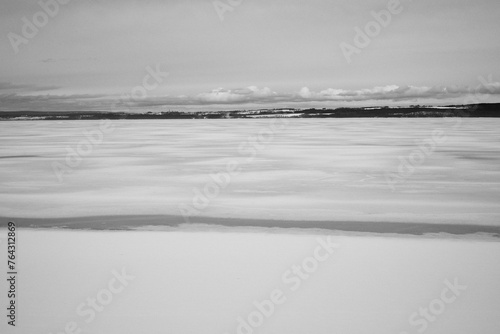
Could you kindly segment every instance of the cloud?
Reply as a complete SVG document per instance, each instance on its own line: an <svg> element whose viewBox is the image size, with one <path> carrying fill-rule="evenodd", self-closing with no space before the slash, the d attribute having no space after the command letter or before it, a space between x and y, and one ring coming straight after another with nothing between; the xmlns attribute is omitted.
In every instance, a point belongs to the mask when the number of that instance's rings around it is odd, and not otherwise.
<svg viewBox="0 0 500 334"><path fill-rule="evenodd" d="M245 88L231 89L219 88L193 96L179 96L147 97L143 99L126 101L128 106L150 107L155 106L185 106L189 105L194 106L229 105L262 104L271 106L277 103L305 103L328 102L364 102L368 101L395 102L413 101L417 99L429 100L433 99L442 100L465 97L471 94L479 94L500 95L500 83L495 82L475 88L454 86L450 87L439 86L435 87L415 86L403 86L391 85L355 90L350 90L329 88L319 91L313 91L307 87L302 87L298 92L282 93L274 91L267 87L261 88L250 86Z"/></svg>
<svg viewBox="0 0 500 334"><path fill-rule="evenodd" d="M90 61L94 61L98 59L95 57L88 57L86 58L47 58L40 60L40 62L45 63L65 62L73 62Z"/></svg>
<svg viewBox="0 0 500 334"><path fill-rule="evenodd" d="M60 95L47 94L43 95L24 95L13 93L9 94L0 94L0 110L5 111L25 110L34 111L44 111L79 110L83 111L90 110L102 110L102 103L98 100L107 96L103 95L90 95L86 94Z"/></svg>
<svg viewBox="0 0 500 334"><path fill-rule="evenodd" d="M450 99L473 94L477 94L500 95L500 83L495 82L481 85L475 88L454 86L450 87L440 86L431 87L419 86L399 86L395 85L379 86L371 88L358 90L349 90L329 88L318 92L311 91L308 87L304 87L298 92L293 100L297 102L299 101L303 102L307 101L314 102L328 101L349 102L380 101L408 101L416 99Z"/></svg>
<svg viewBox="0 0 500 334"><path fill-rule="evenodd" d="M227 90L220 88L212 91L208 93L202 93L197 95L196 99L201 103L232 103L253 102L257 100L268 100L274 97L278 97L278 94L267 87L261 89L255 86L250 86L243 89Z"/></svg>
<svg viewBox="0 0 500 334"><path fill-rule="evenodd" d="M420 86L406 86L390 85L354 90L350 90L335 88L329 88L318 91L314 91L307 87L303 87L295 92L288 92L282 93L274 91L268 87L249 86L244 88L227 89L219 88L192 96L183 95L177 96L152 96L134 99L129 96L112 96L101 94L84 94L62 95L47 94L43 95L34 93L28 94L13 93L12 90L42 89L49 89L36 86L0 83L0 96L1 110L106 110L125 111L140 110L151 107L189 107L206 108L218 106L229 106L262 105L266 107L272 107L278 104L299 104L313 107L317 104L328 102L343 103L398 103L402 104L406 102L437 100L447 103L461 99L465 102L467 97L473 94L494 95L500 95L500 82L493 82L490 78L477 87L457 86L436 86L432 87Z"/></svg>
<svg viewBox="0 0 500 334"><path fill-rule="evenodd" d="M13 93L28 92L32 92L45 91L52 90L60 88L61 87L55 86L42 86L30 84L15 84L11 82L0 82L0 94L3 90L3 92L7 92L9 91Z"/></svg>

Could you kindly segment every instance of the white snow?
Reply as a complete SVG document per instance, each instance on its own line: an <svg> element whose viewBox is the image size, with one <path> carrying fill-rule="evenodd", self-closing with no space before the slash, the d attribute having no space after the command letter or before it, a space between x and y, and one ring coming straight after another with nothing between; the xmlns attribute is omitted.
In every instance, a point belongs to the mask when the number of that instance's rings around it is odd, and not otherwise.
<svg viewBox="0 0 500 334"><path fill-rule="evenodd" d="M274 219L420 222L437 223L500 224L500 145L499 119L468 119L433 119L334 119L192 120L114 121L115 132L105 134L101 144L94 145L90 154L84 156L80 164L64 175L61 184L53 170L53 163L66 164L67 154L86 138L83 132L99 130L99 121L48 121L0 122L0 183L0 216L27 217L35 218L92 215L138 214L180 214L179 204L191 205L195 196L193 189L202 190L212 182L211 174L225 172L228 161L236 161L241 169L200 214L205 216ZM433 131L441 131L446 141L437 145L421 165L392 191L386 180L387 173L398 173L401 158L408 160L412 153L419 151L418 142L433 139Z"/></svg>

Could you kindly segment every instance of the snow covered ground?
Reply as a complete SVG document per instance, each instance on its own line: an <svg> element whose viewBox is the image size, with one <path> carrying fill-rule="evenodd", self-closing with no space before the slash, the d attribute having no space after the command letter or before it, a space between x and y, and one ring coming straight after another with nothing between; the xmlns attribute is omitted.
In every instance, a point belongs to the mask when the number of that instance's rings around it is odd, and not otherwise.
<svg viewBox="0 0 500 334"><path fill-rule="evenodd" d="M498 119L445 119L313 119L116 121L103 125L96 121L30 121L0 122L0 216L41 218L97 215L162 214L265 219L409 222L500 225L500 136Z"/></svg>
<svg viewBox="0 0 500 334"><path fill-rule="evenodd" d="M276 334L389 333L467 334L471 333L494 334L500 333L500 244L497 239L477 237L375 235L312 230L184 225L180 227L139 227L131 231L97 231L21 228L17 230L17 333L119 334L132 333ZM64 121L0 122L0 223L19 217L43 218L109 215L181 215L182 210L212 217L278 219L283 223L294 220L413 222L499 225L499 120L486 119L392 119L280 120L225 120L117 121L110 124L90 121ZM0 282L1 304L6 305L7 280ZM6 229L0 229L0 249L6 249ZM2 333L9 329L4 313L0 328ZM6 260L0 269L6 274Z"/></svg>
<svg viewBox="0 0 500 334"><path fill-rule="evenodd" d="M420 333L435 334L496 334L500 332L500 242L442 239L377 237L329 236L325 234L273 233L228 229L207 231L187 230L169 231L81 231L20 229L18 233L18 317L15 332L22 334L43 333L122 334L129 333L228 334L245 333L304 334L359 333L382 334ZM8 327L3 314L0 331L6 334ZM1 292L7 291L7 282L2 278L0 285ZM1 302L6 305L6 294L2 293Z"/></svg>

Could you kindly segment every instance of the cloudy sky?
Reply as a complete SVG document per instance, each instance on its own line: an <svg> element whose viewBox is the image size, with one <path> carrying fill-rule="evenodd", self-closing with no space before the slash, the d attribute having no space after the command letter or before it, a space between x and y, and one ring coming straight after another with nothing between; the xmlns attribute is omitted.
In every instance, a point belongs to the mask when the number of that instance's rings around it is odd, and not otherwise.
<svg viewBox="0 0 500 334"><path fill-rule="evenodd" d="M36 0L8 0L0 2L0 110L208 110L277 107L321 107L496 102L500 102L500 41L500 2L496 0L402 0L398 6L396 1L360 0L83 0L42 0L43 6ZM373 13L381 13L378 24Z"/></svg>

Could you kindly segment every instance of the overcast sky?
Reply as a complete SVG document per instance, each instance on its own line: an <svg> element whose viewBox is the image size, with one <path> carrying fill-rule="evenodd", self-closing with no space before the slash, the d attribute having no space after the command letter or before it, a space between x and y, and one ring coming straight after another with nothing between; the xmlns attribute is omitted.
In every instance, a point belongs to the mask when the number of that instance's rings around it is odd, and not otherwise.
<svg viewBox="0 0 500 334"><path fill-rule="evenodd" d="M412 0L402 0L399 6L384 1L332 0L177 0L72 0L55 8L51 0L45 0L53 17L41 13L43 7L35 0L8 0L0 2L0 110L175 110L206 110L278 107L321 107L500 102L500 41L500 2L496 0ZM376 23L371 11L389 13L391 17L382 14L383 24ZM359 37L355 42L356 29L371 29L367 38Z"/></svg>

